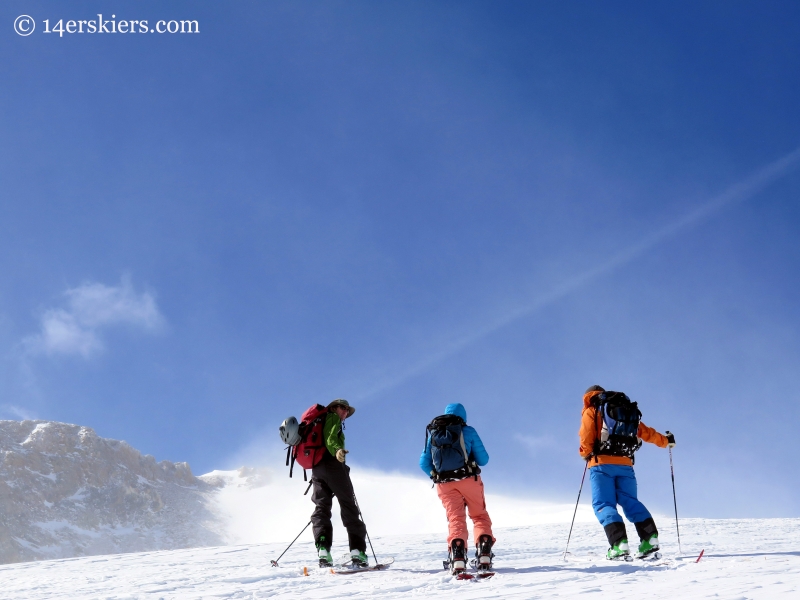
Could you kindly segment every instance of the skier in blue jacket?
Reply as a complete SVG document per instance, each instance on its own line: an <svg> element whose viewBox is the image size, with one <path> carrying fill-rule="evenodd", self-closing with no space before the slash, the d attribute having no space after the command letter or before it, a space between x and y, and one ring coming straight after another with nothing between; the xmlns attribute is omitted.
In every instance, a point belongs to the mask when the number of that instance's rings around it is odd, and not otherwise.
<svg viewBox="0 0 800 600"><path fill-rule="evenodd" d="M466 423L466 411L462 404L455 403L447 405L444 415L438 417L429 425L425 448L419 460L420 468L435 482L438 495L447 513L449 534L448 541L451 570L456 573L466 569L466 541L468 537L465 508L473 522L478 569L491 570L492 547L495 541L491 528L492 524L486 506L483 483L479 475L481 466L488 464L489 456L476 430Z"/></svg>

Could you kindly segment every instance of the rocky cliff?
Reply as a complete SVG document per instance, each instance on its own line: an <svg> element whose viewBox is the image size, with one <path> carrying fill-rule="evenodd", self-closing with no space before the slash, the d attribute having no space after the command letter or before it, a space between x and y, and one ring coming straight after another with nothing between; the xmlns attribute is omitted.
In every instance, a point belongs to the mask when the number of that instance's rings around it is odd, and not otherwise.
<svg viewBox="0 0 800 600"><path fill-rule="evenodd" d="M0 563L100 554L216 545L223 542L218 519L208 505L216 486L194 477L187 463L156 462L152 456L142 454L125 442L101 438L91 428L46 421L0 421Z"/></svg>

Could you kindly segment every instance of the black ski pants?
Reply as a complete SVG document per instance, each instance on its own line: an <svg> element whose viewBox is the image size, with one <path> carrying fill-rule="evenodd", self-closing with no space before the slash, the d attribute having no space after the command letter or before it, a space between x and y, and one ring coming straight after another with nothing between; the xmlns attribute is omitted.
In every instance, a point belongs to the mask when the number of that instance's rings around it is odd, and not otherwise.
<svg viewBox="0 0 800 600"><path fill-rule="evenodd" d="M364 524L359 518L359 512L355 502L354 491L349 473L349 467L337 461L329 452L325 452L324 458L312 469L313 490L312 500L316 506L311 518L314 536L316 544L330 550L333 537L333 530L331 521L333 496L337 497L340 508L342 521L348 533L350 550L356 549L366 553L366 528Z"/></svg>

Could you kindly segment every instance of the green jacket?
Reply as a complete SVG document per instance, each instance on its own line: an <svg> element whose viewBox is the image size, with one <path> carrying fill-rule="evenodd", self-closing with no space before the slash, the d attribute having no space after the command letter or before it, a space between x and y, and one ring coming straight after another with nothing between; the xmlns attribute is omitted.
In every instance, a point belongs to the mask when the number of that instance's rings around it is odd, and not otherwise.
<svg viewBox="0 0 800 600"><path fill-rule="evenodd" d="M344 449L345 445L345 437L342 426L342 422L338 415L334 412L329 412L324 423L323 436L327 450L335 457L338 449Z"/></svg>

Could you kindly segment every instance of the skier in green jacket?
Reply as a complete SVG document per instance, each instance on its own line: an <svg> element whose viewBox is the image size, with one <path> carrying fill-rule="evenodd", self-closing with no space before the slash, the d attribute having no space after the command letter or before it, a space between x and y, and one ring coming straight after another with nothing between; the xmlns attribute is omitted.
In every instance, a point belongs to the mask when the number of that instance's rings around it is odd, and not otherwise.
<svg viewBox="0 0 800 600"><path fill-rule="evenodd" d="M356 411L345 399L337 399L329 404L326 418L323 428L323 437L327 451L324 456L312 469L312 479L313 487L312 500L316 506L311 518L320 566L332 566L332 557L330 553L333 534L331 519L333 495L337 497L340 507L342 522L347 530L352 563L356 566L368 567L368 558L366 554L366 527L359 517L359 511L356 505L354 491L345 459L348 452L345 448L344 421Z"/></svg>

